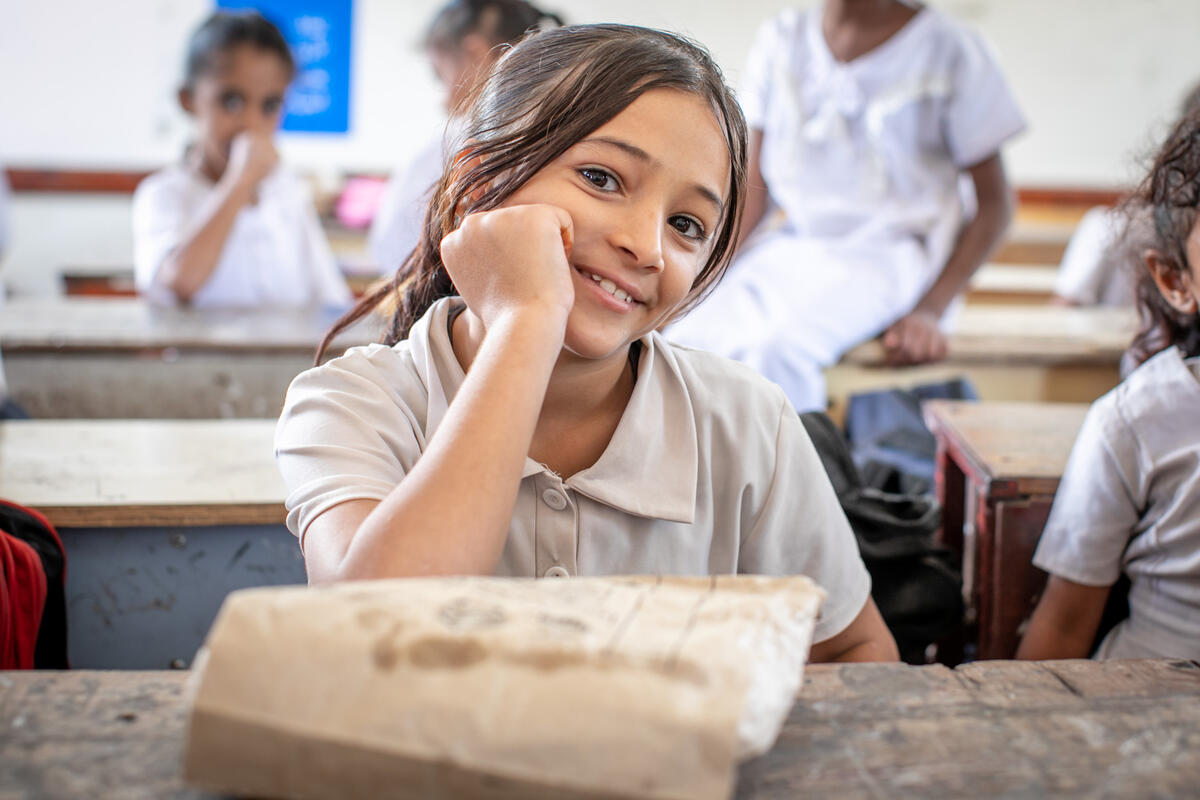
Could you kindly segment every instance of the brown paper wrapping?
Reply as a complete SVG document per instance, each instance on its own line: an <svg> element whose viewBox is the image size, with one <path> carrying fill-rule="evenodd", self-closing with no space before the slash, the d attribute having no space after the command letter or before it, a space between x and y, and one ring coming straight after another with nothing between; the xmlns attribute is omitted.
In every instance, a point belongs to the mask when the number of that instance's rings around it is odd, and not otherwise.
<svg viewBox="0 0 1200 800"><path fill-rule="evenodd" d="M737 761L769 750L794 699L824 593L805 577L722 576L711 578L582 578L540 581L490 578L413 579L355 583L326 588L252 589L227 598L193 670L184 778L205 789L263 797L302 798L570 797L725 798L732 792Z"/></svg>

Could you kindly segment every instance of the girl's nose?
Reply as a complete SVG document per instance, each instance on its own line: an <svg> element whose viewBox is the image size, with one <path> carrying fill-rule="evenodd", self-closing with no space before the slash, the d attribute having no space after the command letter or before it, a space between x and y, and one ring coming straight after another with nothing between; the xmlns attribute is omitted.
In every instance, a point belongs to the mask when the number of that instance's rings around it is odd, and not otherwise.
<svg viewBox="0 0 1200 800"><path fill-rule="evenodd" d="M637 205L630 205L626 213L617 221L610 240L615 247L627 254L632 266L660 271L664 268L662 249L662 240L665 224L660 214L653 210Z"/></svg>

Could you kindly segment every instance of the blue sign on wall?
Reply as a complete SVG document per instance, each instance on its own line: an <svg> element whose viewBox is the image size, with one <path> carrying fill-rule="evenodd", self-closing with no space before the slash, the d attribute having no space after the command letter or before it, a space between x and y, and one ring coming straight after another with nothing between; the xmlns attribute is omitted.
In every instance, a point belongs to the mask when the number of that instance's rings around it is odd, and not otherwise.
<svg viewBox="0 0 1200 800"><path fill-rule="evenodd" d="M218 8L229 10L256 9L279 28L290 45L297 63L297 74L286 96L282 129L288 131L330 133L346 133L349 129L352 10L353 0L217 0Z"/></svg>

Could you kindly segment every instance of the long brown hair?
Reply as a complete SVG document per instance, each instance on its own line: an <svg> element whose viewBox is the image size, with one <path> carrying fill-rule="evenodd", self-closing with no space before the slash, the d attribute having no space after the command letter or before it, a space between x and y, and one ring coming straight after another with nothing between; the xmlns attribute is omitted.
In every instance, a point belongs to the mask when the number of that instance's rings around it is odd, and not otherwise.
<svg viewBox="0 0 1200 800"><path fill-rule="evenodd" d="M1166 267L1175 272L1187 272L1197 265L1189 265L1185 245L1196 223L1200 196L1200 111L1191 111L1178 122L1157 154L1149 173L1132 197L1125 203L1129 229L1133 230L1139 217L1145 221L1145 232L1137 238L1138 255L1144 262L1144 250L1151 248L1158 250ZM1180 313L1163 298L1148 267L1142 263L1136 289L1140 327L1128 354L1134 365L1139 365L1168 346L1178 346L1186 358L1200 355L1200 315Z"/></svg>
<svg viewBox="0 0 1200 800"><path fill-rule="evenodd" d="M564 27L530 35L504 56L478 88L460 141L448 148L447 163L427 210L419 243L389 283L368 294L333 326L317 350L318 361L334 336L391 297L397 306L383 340L389 346L407 337L414 323L439 299L457 294L441 260L440 241L460 224L463 215L496 208L550 162L624 110L642 94L653 89L673 89L698 95L710 104L724 134L730 157L729 193L707 262L698 274L685 307L695 304L721 276L734 247L744 197L747 136L744 118L716 63L702 47L674 34L632 26L606 24Z"/></svg>

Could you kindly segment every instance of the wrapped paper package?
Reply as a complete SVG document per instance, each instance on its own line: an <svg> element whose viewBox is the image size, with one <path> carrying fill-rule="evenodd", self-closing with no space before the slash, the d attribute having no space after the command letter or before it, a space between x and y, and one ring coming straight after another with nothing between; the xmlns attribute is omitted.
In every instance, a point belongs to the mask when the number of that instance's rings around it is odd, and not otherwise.
<svg viewBox="0 0 1200 800"><path fill-rule="evenodd" d="M185 779L208 790L260 797L297 798L619 797L628 798L728 798L734 787L737 762L769 750L794 701L824 592L805 577L724 576L704 578L583 578L552 580L481 578L415 579L354 583L328 588L252 589L228 597L197 660L191 680Z"/></svg>

